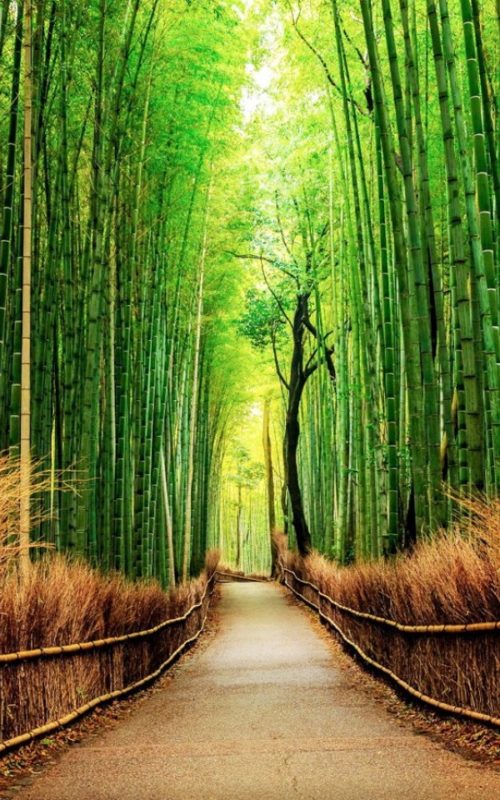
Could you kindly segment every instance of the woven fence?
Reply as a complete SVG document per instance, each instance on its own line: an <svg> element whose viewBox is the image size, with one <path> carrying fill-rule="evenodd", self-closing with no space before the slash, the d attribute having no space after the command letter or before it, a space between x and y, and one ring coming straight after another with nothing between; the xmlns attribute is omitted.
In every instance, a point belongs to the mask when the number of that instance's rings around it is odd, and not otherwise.
<svg viewBox="0 0 500 800"><path fill-rule="evenodd" d="M271 578L259 575L247 575L243 573L234 571L227 569L222 570L217 570L218 575L221 582L270 582Z"/></svg>
<svg viewBox="0 0 500 800"><path fill-rule="evenodd" d="M368 665L378 671L412 696L437 709L500 727L499 689L500 685L500 651L499 644L500 620L460 625L439 622L431 625L415 625L401 624L396 620L382 618L367 611L351 608L333 599L310 580L305 565L300 569L301 575L282 564L285 585L300 599L317 612L322 623L326 625Z"/></svg>
<svg viewBox="0 0 500 800"><path fill-rule="evenodd" d="M57 646L50 646L0 655L0 753L69 724L100 704L118 698L143 687L162 673L187 648L197 639L203 630L217 574L212 570L196 582L187 607L179 616L165 620L151 628L109 638Z"/></svg>

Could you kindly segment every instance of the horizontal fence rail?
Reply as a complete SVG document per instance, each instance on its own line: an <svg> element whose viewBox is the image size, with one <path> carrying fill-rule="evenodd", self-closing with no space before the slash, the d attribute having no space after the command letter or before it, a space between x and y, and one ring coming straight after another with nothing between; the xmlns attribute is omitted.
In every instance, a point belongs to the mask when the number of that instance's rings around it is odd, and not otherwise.
<svg viewBox="0 0 500 800"><path fill-rule="evenodd" d="M124 635L88 642L23 651L16 653L4 654L0 657L3 670L15 668L17 662L27 661L34 669L37 658L51 657L58 661L58 656L72 656L77 658L96 651L96 657L103 648L136 644L147 640L150 636L160 633L171 626L186 624L195 612L202 609L203 613L195 632L183 639L167 657L154 670L122 687L102 693L55 719L32 728L25 732L0 741L0 755L13 748L48 734L77 720L97 706L132 693L152 682L169 666L173 663L184 650L198 639L205 627L213 585L218 576L215 571L207 580L200 598L181 616L165 620L153 628L139 631ZM110 682L111 678L105 678L105 683Z"/></svg>
<svg viewBox="0 0 500 800"><path fill-rule="evenodd" d="M178 624L187 620L195 610L201 607L205 598L208 587L214 580L217 573L213 573L208 582L201 599L190 607L183 615L165 620L151 628L116 636L65 645L43 647L4 654L0 654L0 664L32 659L68 654L72 654L91 651L97 649L151 636L170 626Z"/></svg>
<svg viewBox="0 0 500 800"><path fill-rule="evenodd" d="M331 626L340 637L344 643L354 650L363 661L388 677L407 693L430 706L449 713L476 721L500 727L500 717L439 700L432 697L416 688L396 674L394 671L371 656L357 643L349 637L338 623L323 611L321 607L296 589L285 576L290 574L297 583L310 587L316 594L319 600L323 600L339 611L366 622L382 624L402 634L456 634L485 632L489 634L498 630L500 626L499 622L485 623L475 623L474 627L463 625L441 625L419 626L405 625L342 605L324 593L313 583L300 577L292 570L282 565L285 585L293 594L318 613L321 620Z"/></svg>
<svg viewBox="0 0 500 800"><path fill-rule="evenodd" d="M304 585L309 585L323 599L336 608L355 617L372 621L389 627L404 633L427 634L443 634L476 633L500 630L500 621L489 621L472 623L456 624L427 624L413 625L405 624L389 619L381 617L346 606L340 603L324 593L317 587L309 581L303 579L290 569L283 567L283 571L292 574L297 581Z"/></svg>
<svg viewBox="0 0 500 800"><path fill-rule="evenodd" d="M257 582L270 582L272 578L263 577L251 576L235 574L217 570L217 575L222 577L227 578L236 582L240 581Z"/></svg>

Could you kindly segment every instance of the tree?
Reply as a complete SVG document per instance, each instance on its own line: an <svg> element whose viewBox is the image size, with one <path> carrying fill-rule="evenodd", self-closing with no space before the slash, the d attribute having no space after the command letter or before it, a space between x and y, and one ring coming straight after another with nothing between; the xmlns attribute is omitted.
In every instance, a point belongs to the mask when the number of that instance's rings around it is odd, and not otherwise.
<svg viewBox="0 0 500 800"><path fill-rule="evenodd" d="M310 210L306 207L303 212L297 200L293 198L300 234L300 256L296 257L286 239L279 215L277 221L285 249L291 261L286 264L261 255L250 257L259 259L266 287L272 300L267 309L272 315L262 318L254 318L250 307L243 322L242 328L247 331L255 344L260 345L266 341L266 334L272 346L277 376L281 381L286 397L286 412L283 451L286 490L290 503L293 523L298 549L303 556L311 551L312 541L305 514L299 477L298 450L300 431L299 417L301 400L307 381L323 363L326 367L331 380L335 382L335 370L332 356L334 348L327 343L328 336L319 331L311 319L310 302L314 287L314 274L317 256L326 232L326 227L316 234L310 222ZM284 374L280 364L277 340L278 319L290 331L291 349L288 378ZM268 280L264 264L268 262L288 278L293 288L293 294L286 300L279 295ZM306 335L312 338L314 343L307 353ZM262 322L266 325L266 333L262 329ZM292 307L290 313L286 306ZM297 260L302 257L302 264Z"/></svg>

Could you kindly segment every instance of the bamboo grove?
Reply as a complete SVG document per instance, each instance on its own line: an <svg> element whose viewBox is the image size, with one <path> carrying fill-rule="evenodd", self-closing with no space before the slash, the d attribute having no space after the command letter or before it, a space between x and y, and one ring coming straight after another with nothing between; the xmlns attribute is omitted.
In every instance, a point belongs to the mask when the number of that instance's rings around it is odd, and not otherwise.
<svg viewBox="0 0 500 800"><path fill-rule="evenodd" d="M215 244L211 211L220 190L212 179L224 156L233 114L228 93L238 91L238 58L223 58L224 42L239 18L213 3L159 2L75 2L41 0L37 2L3 2L0 14L1 102L1 151L0 194L3 208L0 260L0 449L19 453L21 308L23 243L23 92L32 95L32 186L31 449L36 469L53 475L54 490L39 498L47 517L33 532L34 538L136 578L156 575L165 585L198 569L206 549L209 479L224 413L224 379L215 380L209 324L203 325L204 313L216 310L213 280L205 280L205 265ZM31 47L32 71L23 67L22 48Z"/></svg>
<svg viewBox="0 0 500 800"><path fill-rule="evenodd" d="M269 70L277 75L253 132L268 157L261 176L269 188L267 206L254 215L254 238L246 261L257 262L261 286L249 289L242 328L258 350L271 352L282 391L281 412L284 418L282 517L303 555L313 546L343 562L391 553L450 521L454 507L449 494L497 494L499 460L498 195L499 188L497 114L499 20L489 0L369 1L286 2L280 4L263 34Z"/></svg>
<svg viewBox="0 0 500 800"><path fill-rule="evenodd" d="M270 562L269 532L283 527L303 555L313 547L343 562L389 554L451 520L454 492L497 494L500 471L499 192L498 120L499 26L493 0L217 0L0 0L0 449L17 459L21 446L21 397L30 376L30 447L34 471L50 475L50 486L35 500L44 512L31 537L134 578L158 577L165 587L199 569L206 547L218 544L237 567L266 569ZM31 297L31 368L22 372L26 358L27 295ZM29 261L32 291L25 284Z"/></svg>

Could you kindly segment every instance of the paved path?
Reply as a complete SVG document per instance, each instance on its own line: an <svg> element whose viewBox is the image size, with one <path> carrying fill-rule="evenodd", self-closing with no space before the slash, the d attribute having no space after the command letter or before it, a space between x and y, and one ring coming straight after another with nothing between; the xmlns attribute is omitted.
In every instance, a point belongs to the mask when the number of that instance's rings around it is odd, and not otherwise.
<svg viewBox="0 0 500 800"><path fill-rule="evenodd" d="M18 796L24 800L294 800L445 800L493 800L500 797L500 776L444 750L400 724L348 681L345 672L336 665L330 648L301 611L288 602L283 592L269 584L231 584L224 586L220 609L221 629L211 644L185 661L170 684L141 703L115 727L74 748Z"/></svg>

